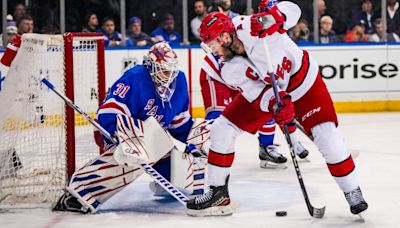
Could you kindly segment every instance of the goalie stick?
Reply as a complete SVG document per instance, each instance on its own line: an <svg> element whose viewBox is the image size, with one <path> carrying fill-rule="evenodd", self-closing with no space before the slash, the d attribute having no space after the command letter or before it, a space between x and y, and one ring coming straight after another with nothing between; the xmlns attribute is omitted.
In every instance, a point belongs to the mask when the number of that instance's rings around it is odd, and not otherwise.
<svg viewBox="0 0 400 228"><path fill-rule="evenodd" d="M144 162L139 164L141 168L165 190L184 206L185 206L188 199L181 191L174 186L153 168L149 165ZM62 99L73 109L79 113L103 134L105 137L116 145L118 143L116 139L111 136L103 127L96 122L86 113L78 106L72 102L69 98L59 92L51 82L44 78L42 78L41 81L43 83L50 89L54 92Z"/></svg>
<svg viewBox="0 0 400 228"><path fill-rule="evenodd" d="M305 186L300 170L295 154L292 142L289 135L288 127L284 124L284 131L285 137L290 149L290 153L300 186L310 215L315 218L323 218L325 211L325 206L321 208L317 208L313 207L309 199ZM277 82L276 82L271 61L268 45L266 39L263 40L263 44L267 65L267 71L270 78L274 94L279 108L283 105L282 104L278 93L279 93L277 86Z"/></svg>

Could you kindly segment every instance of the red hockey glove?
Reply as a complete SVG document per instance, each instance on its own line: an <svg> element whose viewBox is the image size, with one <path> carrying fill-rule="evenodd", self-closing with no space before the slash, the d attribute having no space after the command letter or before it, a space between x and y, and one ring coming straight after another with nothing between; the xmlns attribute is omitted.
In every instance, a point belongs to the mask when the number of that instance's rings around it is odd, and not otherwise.
<svg viewBox="0 0 400 228"><path fill-rule="evenodd" d="M17 53L19 46L20 48L21 42L21 35L16 35L18 36L14 37L12 41L8 44L4 54L0 61L1 61L2 64L9 67L11 64Z"/></svg>
<svg viewBox="0 0 400 228"><path fill-rule="evenodd" d="M288 94L284 91L280 91L279 94L281 100L282 106L283 107L278 108L275 97L272 98L269 103L269 108L270 112L273 112L275 121L280 126L292 123L294 119L295 114L294 111L294 106L291 100L291 98L289 94Z"/></svg>
<svg viewBox="0 0 400 228"><path fill-rule="evenodd" d="M285 21L285 16L281 13L277 7L278 6L274 6L266 12L255 14L251 17L251 35L253 36L257 36L261 38L263 38L268 35L272 35L274 33L278 31L280 32L283 31L282 26L283 28L283 24Z"/></svg>

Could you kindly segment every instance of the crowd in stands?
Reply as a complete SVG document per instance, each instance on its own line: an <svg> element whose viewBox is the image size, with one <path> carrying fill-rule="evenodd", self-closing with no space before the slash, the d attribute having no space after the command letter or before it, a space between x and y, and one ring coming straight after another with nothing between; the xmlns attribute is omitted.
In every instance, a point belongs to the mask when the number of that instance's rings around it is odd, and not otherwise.
<svg viewBox="0 0 400 228"><path fill-rule="evenodd" d="M288 31L289 36L295 41L299 43L314 43L314 33L318 32L318 43L325 44L341 42L380 42L384 41L384 22L381 17L380 12L380 0L350 0L347 2L355 5L345 19L342 12L334 3L341 4L341 0L317 0L319 26L318 31L314 31L313 24L312 4L308 1L292 1L296 3L302 8L303 13L302 17L294 28ZM114 18L107 16L101 19L101 24L96 12L87 13L84 19L85 21L80 31L85 32L98 32L103 34L105 39L105 43L107 47L125 46L149 46L160 41L167 41L173 46L195 44L199 44L199 29L202 19L211 11L220 11L232 18L240 14L231 10L232 0L191 0L192 5L190 9L194 16L190 21L190 42L184 42L181 33L178 32L175 26L175 18L173 14L169 12L165 12L160 18L158 27L153 28L152 32L148 34L142 30L143 20L137 16L132 15L127 21L127 33L125 38L117 29L118 25ZM7 15L7 22L6 33L0 35L0 48L4 48L17 34L32 33L35 27L34 20L28 13L29 11L23 3L19 3L14 6L13 14ZM387 2L387 41L392 42L400 42L400 13L399 0L383 0ZM57 27L50 24L40 29L40 33L53 34L58 33ZM252 1L256 3L259 1Z"/></svg>

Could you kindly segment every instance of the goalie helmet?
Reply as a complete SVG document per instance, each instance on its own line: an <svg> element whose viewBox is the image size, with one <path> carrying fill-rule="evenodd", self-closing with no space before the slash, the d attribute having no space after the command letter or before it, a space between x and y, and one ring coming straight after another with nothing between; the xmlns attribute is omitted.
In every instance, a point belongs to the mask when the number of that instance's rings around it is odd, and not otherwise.
<svg viewBox="0 0 400 228"><path fill-rule="evenodd" d="M232 22L232 19L225 15L225 14L218 12L215 12L208 14L203 20L200 27L200 37L202 42L207 43L212 41L219 37L223 32L228 32L226 33L232 34L234 31L234 26Z"/></svg>
<svg viewBox="0 0 400 228"><path fill-rule="evenodd" d="M176 54L167 42L160 42L152 46L149 51L144 57L144 64L149 71L158 94L163 101L169 101L172 96L175 89L175 80L179 72L178 67L178 59Z"/></svg>

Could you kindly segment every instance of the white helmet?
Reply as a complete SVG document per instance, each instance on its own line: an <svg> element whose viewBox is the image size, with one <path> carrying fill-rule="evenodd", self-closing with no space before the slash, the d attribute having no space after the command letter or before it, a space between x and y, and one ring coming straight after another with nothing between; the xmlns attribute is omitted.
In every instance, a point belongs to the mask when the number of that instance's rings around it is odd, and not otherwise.
<svg viewBox="0 0 400 228"><path fill-rule="evenodd" d="M175 79L179 73L178 66L178 60L176 54L167 42L160 42L152 46L149 51L144 57L144 64L148 69L154 83L157 92L163 101L169 101L172 96L175 89Z"/></svg>

